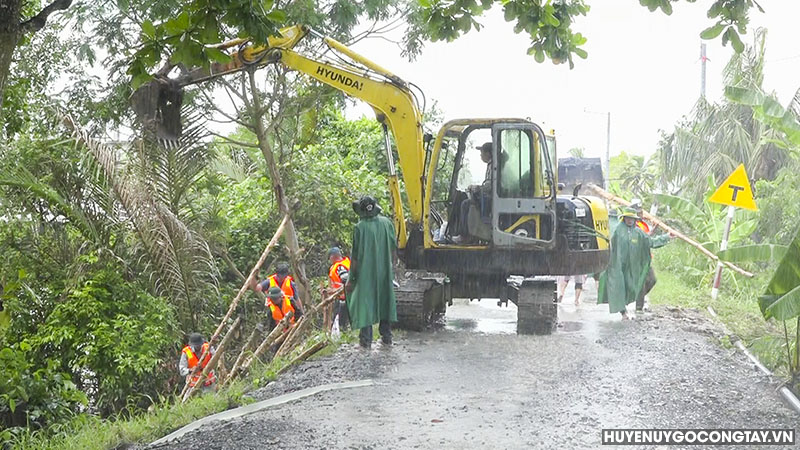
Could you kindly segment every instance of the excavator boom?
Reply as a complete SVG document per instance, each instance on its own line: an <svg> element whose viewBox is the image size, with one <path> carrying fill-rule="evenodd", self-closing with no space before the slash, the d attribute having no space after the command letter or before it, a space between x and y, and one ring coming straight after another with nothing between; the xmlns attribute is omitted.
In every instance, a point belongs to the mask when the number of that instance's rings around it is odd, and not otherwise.
<svg viewBox="0 0 800 450"><path fill-rule="evenodd" d="M261 46L250 45L246 40L236 40L220 45L220 49L238 48L230 56L230 62L210 64L209 68L193 68L172 79L160 75L135 93L134 106L141 121L152 124L162 137L169 138L180 134L180 120L174 118L179 112L184 87L236 72L269 64L280 64L303 73L348 95L366 102L373 108L387 135L387 158L389 165L389 186L394 212L399 248L405 248L407 239L406 225L393 154L389 146L388 131L393 135L404 180L411 223L420 226L423 215L423 178L424 164L422 115L406 82L392 73L331 38L322 36L305 26L296 25L281 30L280 36L269 39L268 44ZM317 35L325 41L330 50L350 59L350 62L332 61L304 55L293 49L308 34Z"/></svg>

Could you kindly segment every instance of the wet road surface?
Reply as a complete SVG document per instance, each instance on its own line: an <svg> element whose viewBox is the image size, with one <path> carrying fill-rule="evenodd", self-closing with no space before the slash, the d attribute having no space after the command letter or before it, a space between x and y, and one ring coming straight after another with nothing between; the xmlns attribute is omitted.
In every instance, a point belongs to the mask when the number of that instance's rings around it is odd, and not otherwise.
<svg viewBox="0 0 800 450"><path fill-rule="evenodd" d="M777 399L774 382L757 372L741 353L722 348L716 343L722 332L698 312L664 308L629 322L610 315L605 305L596 305L591 284L580 308L572 305L571 285L558 312L562 327L552 336L516 336L514 306L499 308L493 300L459 301L448 309L447 325L438 331L404 334L391 349L378 344L368 352L347 344L335 355L313 360L286 373L280 379L253 394L259 400L319 384L372 378L377 385L340 391L331 391L223 423L205 427L163 448L244 449L278 448L287 449L349 448L356 449L410 448L518 448L567 449L598 448L602 428L797 428L798 417Z"/></svg>

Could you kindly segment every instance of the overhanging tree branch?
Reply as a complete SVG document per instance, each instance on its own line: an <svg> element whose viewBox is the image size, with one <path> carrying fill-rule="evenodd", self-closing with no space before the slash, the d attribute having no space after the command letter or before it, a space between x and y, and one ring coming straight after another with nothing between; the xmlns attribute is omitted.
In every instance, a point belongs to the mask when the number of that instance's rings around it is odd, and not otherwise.
<svg viewBox="0 0 800 450"><path fill-rule="evenodd" d="M36 15L21 23L20 27L21 33L36 32L44 27L49 16L56 11L68 9L72 4L72 0L55 0L43 9Z"/></svg>

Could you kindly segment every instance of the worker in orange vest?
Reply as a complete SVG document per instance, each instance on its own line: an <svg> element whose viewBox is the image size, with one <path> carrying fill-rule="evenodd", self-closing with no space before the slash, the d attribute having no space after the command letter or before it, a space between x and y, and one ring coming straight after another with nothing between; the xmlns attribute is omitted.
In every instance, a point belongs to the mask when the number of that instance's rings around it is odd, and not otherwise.
<svg viewBox="0 0 800 450"><path fill-rule="evenodd" d="M647 295L655 285L657 281L652 265L651 265L647 274L644 285L639 295L636 300L635 307L637 313L643 313L645 309L649 309L649 305L645 305L647 299ZM653 235L651 228L643 219L643 208L641 199L633 199L630 206L636 213L637 216L636 225L649 236ZM651 248L657 248L666 244L669 241L664 241L659 238L654 238L655 245ZM669 234L669 240L673 236ZM651 256L652 259L652 251Z"/></svg>
<svg viewBox="0 0 800 450"><path fill-rule="evenodd" d="M287 313L291 311L294 314L290 320L291 325L303 315L302 307L296 303L277 286L269 287L267 298L267 306L269 314L270 331L274 329Z"/></svg>
<svg viewBox="0 0 800 450"><path fill-rule="evenodd" d="M285 262L279 262L276 267L276 272L257 285L255 289L258 292L266 292L272 287L277 287L281 289L285 295L289 296L293 303L302 306L302 303L299 298L293 277L289 273L289 264Z"/></svg>
<svg viewBox="0 0 800 450"><path fill-rule="evenodd" d="M188 345L183 348L179 365L179 371L181 376L185 377L190 387L195 386L200 380L200 376L202 372L206 367L217 349L210 346L199 333L191 333ZM214 371L210 369L203 383L203 391L213 390L216 380ZM196 374L190 377L191 372L200 362L200 368ZM207 352L201 363L200 360L205 351Z"/></svg>
<svg viewBox="0 0 800 450"><path fill-rule="evenodd" d="M349 257L343 256L341 249L337 247L333 247L328 251L329 260L331 264L329 271L330 290L335 290L343 287L349 277L350 263ZM342 292L334 302L333 307L333 318L339 317L339 328L342 332L349 326L349 316L346 304L346 296L343 289Z"/></svg>

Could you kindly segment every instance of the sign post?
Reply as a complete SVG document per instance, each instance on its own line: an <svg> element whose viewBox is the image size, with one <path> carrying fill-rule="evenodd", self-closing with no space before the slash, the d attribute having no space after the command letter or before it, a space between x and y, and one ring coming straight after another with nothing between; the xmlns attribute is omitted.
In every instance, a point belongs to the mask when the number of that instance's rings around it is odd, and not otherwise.
<svg viewBox="0 0 800 450"><path fill-rule="evenodd" d="M708 200L711 202L726 205L728 206L726 225L720 246L720 251L727 249L729 236L735 212L735 207L756 211L757 207L754 200L751 187L743 164L740 164L734 171L719 187ZM715 274L712 285L712 290L711 294L712 300L717 300L722 272L722 262L718 260Z"/></svg>

